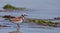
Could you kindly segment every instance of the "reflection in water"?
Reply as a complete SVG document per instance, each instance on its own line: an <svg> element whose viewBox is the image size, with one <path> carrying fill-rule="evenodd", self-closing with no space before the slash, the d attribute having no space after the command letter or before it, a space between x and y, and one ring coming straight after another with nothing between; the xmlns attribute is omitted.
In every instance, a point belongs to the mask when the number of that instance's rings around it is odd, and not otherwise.
<svg viewBox="0 0 60 33"><path fill-rule="evenodd" d="M22 33L19 31L11 31L13 32L8 32L11 33Z"/></svg>
<svg viewBox="0 0 60 33"><path fill-rule="evenodd" d="M15 30L17 31L8 32L11 33L22 33L18 30L21 29L19 27Z"/></svg>

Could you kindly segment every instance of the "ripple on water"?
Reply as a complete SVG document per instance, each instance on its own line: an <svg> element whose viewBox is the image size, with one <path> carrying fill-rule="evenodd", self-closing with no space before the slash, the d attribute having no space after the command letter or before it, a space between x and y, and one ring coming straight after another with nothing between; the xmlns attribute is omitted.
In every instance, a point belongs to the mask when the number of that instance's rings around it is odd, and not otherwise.
<svg viewBox="0 0 60 33"><path fill-rule="evenodd" d="M32 24L32 23L21 23L21 25L20 25L21 27L19 28L19 32L21 32L21 33L59 33L60 32L60 28L52 28L51 29L45 26L40 26L40 25ZM16 30L17 29L17 26L14 24L11 25L11 27L4 27L4 28L2 28L0 30L1 33L9 33L9 32L11 33L12 31L13 33L16 32L17 30ZM14 25L12 26L12 25ZM15 26L15 27L14 26ZM40 26L40 27L39 26ZM38 27L39 27L39 28Z"/></svg>

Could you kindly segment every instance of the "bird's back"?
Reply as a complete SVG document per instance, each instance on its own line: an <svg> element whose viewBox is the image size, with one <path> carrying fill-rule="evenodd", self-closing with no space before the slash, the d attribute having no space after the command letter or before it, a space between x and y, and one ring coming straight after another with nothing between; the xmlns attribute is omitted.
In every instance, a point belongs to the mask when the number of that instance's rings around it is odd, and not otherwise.
<svg viewBox="0 0 60 33"><path fill-rule="evenodd" d="M21 17L16 17L18 18L13 18L9 20L14 23L19 23L23 22L23 18Z"/></svg>

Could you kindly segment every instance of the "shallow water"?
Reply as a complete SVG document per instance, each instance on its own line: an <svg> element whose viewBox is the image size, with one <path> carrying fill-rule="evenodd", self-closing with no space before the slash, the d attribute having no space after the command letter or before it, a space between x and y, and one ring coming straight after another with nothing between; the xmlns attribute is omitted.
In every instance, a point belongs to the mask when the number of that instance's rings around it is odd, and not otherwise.
<svg viewBox="0 0 60 33"><path fill-rule="evenodd" d="M21 26L19 30L19 32L24 33L60 33L60 28L56 28L50 27L52 28L44 26L33 25L35 24L32 25L28 23L24 23L19 26ZM12 26L10 27L0 28L0 33L7 33L17 31L17 29L16 31L17 26Z"/></svg>
<svg viewBox="0 0 60 33"><path fill-rule="evenodd" d="M19 29L19 33L60 33L60 28L57 28L45 26L37 25L33 23L26 23L24 22L20 24L21 27ZM50 10L49 12L47 11L42 12L44 11L27 11L24 13L27 13L29 15L26 17L31 18L35 18L44 19L42 18L47 19L57 17L59 17L60 15L59 16L60 12L58 11L52 11L52 14ZM6 25L11 27L1 27L0 29L0 33L7 33L16 32L14 33L18 32L16 24L14 24L6 20L3 20L5 19L0 17L0 24L2 25ZM0 16L9 15L15 16L19 16L24 12L21 11L17 11L19 12L0 12Z"/></svg>
<svg viewBox="0 0 60 33"><path fill-rule="evenodd" d="M54 10L56 11L52 11L40 10L39 11L37 10L34 11L30 10L28 11L22 11L10 12L0 12L0 16L8 15L15 16L19 16L23 13L25 13L29 16L25 16L28 18L32 18L43 19L52 19L56 17L60 17L60 11ZM51 20L54 22L60 22L60 20Z"/></svg>
<svg viewBox="0 0 60 33"><path fill-rule="evenodd" d="M35 11L29 11L21 12L23 11L13 12L0 12L0 16L3 15L10 15L15 16L19 16L23 13L25 13L29 16L26 17L32 18L43 19L51 19L56 17L60 17L60 11L55 11L51 10L53 11L49 11L43 10L45 11L41 10L37 11L39 10Z"/></svg>
<svg viewBox="0 0 60 33"><path fill-rule="evenodd" d="M0 6L0 10L5 4L12 4L13 6L16 6L16 7L25 7L33 10L26 11L25 13L27 13L29 15L27 16L28 18L37 18L37 19L51 19L51 18L60 17L60 2L59 2L60 0L19 0L17 1L17 0L12 0L12 1L9 0L7 2L6 0L1 0L0 3L1 6ZM19 33L60 33L60 28L48 27L48 26L41 26L41 25L37 25L33 23L25 23L24 21L23 23L20 24L21 27L19 28ZM1 25L6 25L11 27L0 27L0 33L11 33L11 32L18 32L17 30L17 26L14 24L8 21L5 21L4 18L2 19L2 18L0 18L0 23ZM20 11L19 12L0 12L0 16L4 16L4 15L20 16L23 12ZM56 22L56 21L53 21ZM34 9L34 10L33 9ZM60 20L59 20L60 21Z"/></svg>
<svg viewBox="0 0 60 33"><path fill-rule="evenodd" d="M60 33L60 28L57 28L45 26L37 25L33 23L26 23L24 22L20 24L21 27L19 29L19 33ZM59 17L60 16L58 11L52 11L52 14L50 10L49 12L47 11L42 12L44 11L27 11L24 13L27 13L29 15L26 17L31 18L40 18L38 19L42 18L41 19L46 18L50 19L49 18ZM6 25L11 27L1 27L0 29L0 33L8 33L15 32L16 33L17 31L18 33L16 24L14 24L6 20L3 19L5 18L0 18L0 24L2 25ZM15 16L19 16L24 12L21 11L17 11L19 12L0 12L0 16L9 15Z"/></svg>
<svg viewBox="0 0 60 33"><path fill-rule="evenodd" d="M8 27L0 27L0 33L13 33L11 32L18 33L60 33L60 28L58 28L46 26L36 25L38 24L32 23L23 22L20 24L20 28L18 28L20 30L17 30L17 26L17 25L13 23L8 21L1 18L3 20L0 20L0 24L3 25L10 26Z"/></svg>
<svg viewBox="0 0 60 33"><path fill-rule="evenodd" d="M20 24L19 32L22 33L60 33L60 28L56 28L52 27L44 26L37 25L33 23L24 23L24 22ZM11 27L4 27L0 28L0 33L5 33L14 32L18 31L16 30L17 28L18 27L14 24L10 24L8 25L9 24L5 24ZM0 24L1 24L1 23L0 22Z"/></svg>

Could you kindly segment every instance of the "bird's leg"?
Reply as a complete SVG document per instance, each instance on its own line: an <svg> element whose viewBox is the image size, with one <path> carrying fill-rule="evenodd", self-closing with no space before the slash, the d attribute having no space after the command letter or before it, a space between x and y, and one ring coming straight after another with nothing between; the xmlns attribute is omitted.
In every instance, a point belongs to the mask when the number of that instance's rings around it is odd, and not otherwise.
<svg viewBox="0 0 60 33"><path fill-rule="evenodd" d="M17 31L19 31L20 26L21 25L17 24Z"/></svg>

